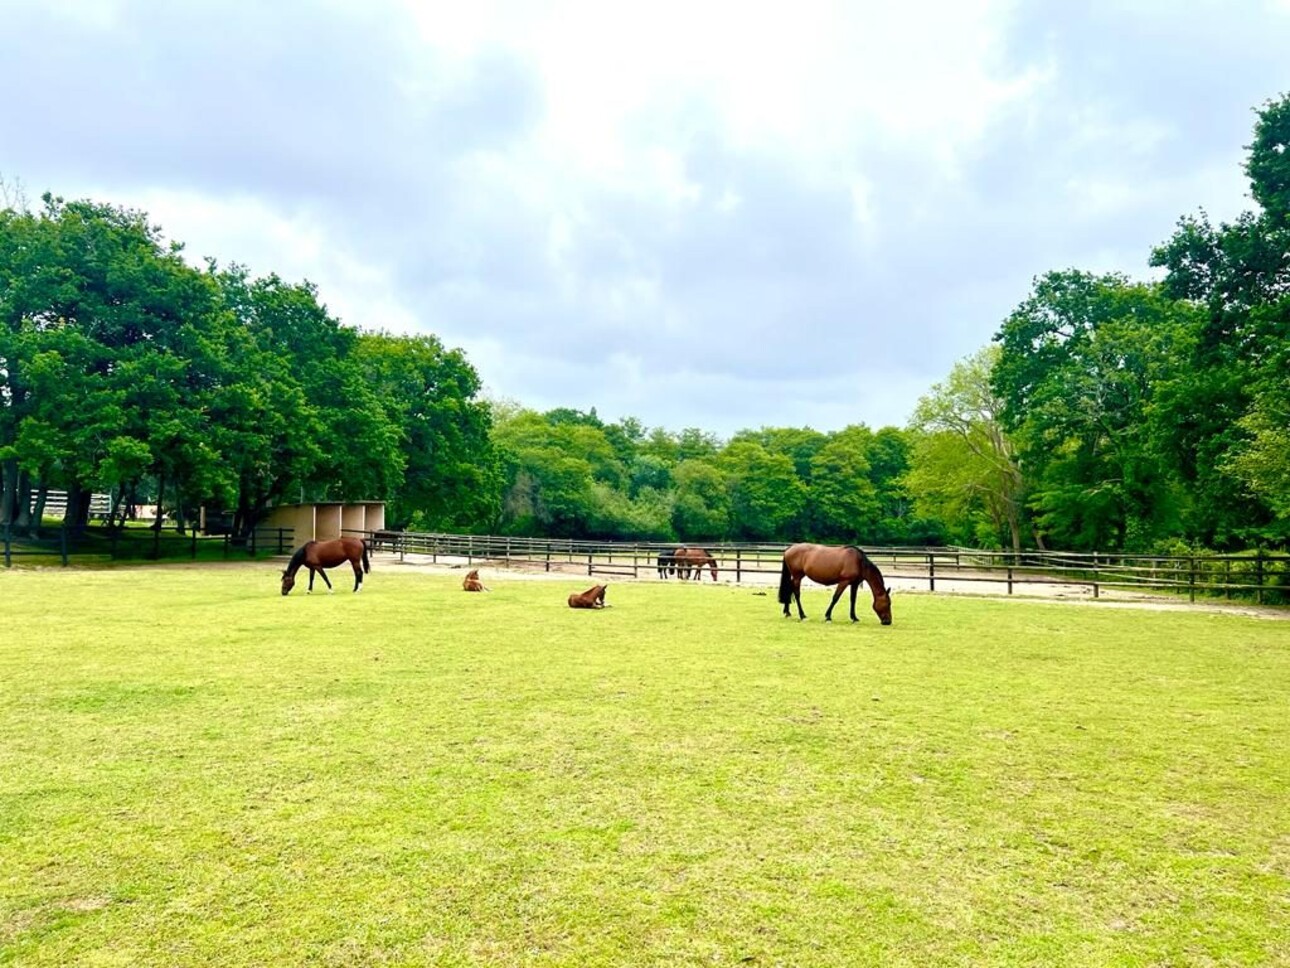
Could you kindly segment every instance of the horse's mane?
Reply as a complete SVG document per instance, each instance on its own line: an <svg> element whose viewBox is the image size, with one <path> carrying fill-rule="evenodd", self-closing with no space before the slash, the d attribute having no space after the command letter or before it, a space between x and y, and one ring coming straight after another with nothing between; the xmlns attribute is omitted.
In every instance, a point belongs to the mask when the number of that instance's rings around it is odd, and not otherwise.
<svg viewBox="0 0 1290 968"><path fill-rule="evenodd" d="M306 542L306 544L297 549L293 554L288 563L288 570L293 572L299 569L303 565L308 545L313 542Z"/></svg>
<svg viewBox="0 0 1290 968"><path fill-rule="evenodd" d="M881 581L881 572L877 565L870 559L862 549L854 545L844 545L846 549L854 551L858 556L862 565L865 565L877 573Z"/></svg>

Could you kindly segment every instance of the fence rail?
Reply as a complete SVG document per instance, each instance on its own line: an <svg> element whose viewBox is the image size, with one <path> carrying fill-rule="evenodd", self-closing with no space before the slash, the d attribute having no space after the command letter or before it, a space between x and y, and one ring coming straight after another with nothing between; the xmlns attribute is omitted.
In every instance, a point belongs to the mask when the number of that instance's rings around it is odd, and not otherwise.
<svg viewBox="0 0 1290 968"><path fill-rule="evenodd" d="M244 556L255 557L261 554L279 555L288 553L292 547L292 528L259 528L250 533L244 541L237 541L230 535L200 535L194 531L181 535L140 528L87 528L75 533L68 528L42 529L41 537L33 538L17 535L7 526L0 530L0 549L5 567L11 567L15 559L26 559L28 563L67 565L98 560L163 560L187 559L218 560Z"/></svg>
<svg viewBox="0 0 1290 968"><path fill-rule="evenodd" d="M1009 552L953 547L866 547L865 552L884 572L884 577L933 591L992 584L1012 595L1054 585L1097 598L1108 592L1128 593L1141 592L1186 594L1191 602L1200 596L1248 599L1261 604L1290 603L1290 555L1259 550L1246 554L1139 555L1115 553ZM658 577L658 556L677 548L677 543L596 541L434 533L380 531L355 533L371 538L377 550L429 558L431 562L497 563L595 575L614 575L637 578ZM738 584L769 584L779 579L784 543L717 543L703 546L716 559L721 576Z"/></svg>

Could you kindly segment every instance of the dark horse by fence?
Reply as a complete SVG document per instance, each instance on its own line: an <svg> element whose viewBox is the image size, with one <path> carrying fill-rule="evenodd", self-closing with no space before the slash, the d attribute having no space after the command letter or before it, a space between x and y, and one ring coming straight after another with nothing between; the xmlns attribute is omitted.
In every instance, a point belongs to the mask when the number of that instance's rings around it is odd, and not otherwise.
<svg viewBox="0 0 1290 968"><path fill-rule="evenodd" d="M310 541L295 551L282 575L282 594L287 596L294 586L296 573L302 566L309 568L309 585L307 591L311 593L315 574L320 573L330 593L333 589L324 569L338 566L347 561L352 565L355 576L354 592L360 591L363 583L363 574L371 571L367 545L362 539L347 536L324 541Z"/></svg>
<svg viewBox="0 0 1290 968"><path fill-rule="evenodd" d="M790 603L795 599L800 620L805 618L800 599L800 585L804 576L820 584L838 586L825 615L825 620L830 621L833 608L845 590L850 587L850 617L853 622L858 621L855 610L856 596L860 582L867 582L873 595L873 608L882 625L891 625L890 589L886 587L880 569L856 546L837 547L798 542L784 551L779 594L784 616L790 616Z"/></svg>
<svg viewBox="0 0 1290 968"><path fill-rule="evenodd" d="M664 549L659 554L657 560L658 575L660 579L666 579L668 574L676 574L677 568L675 558L676 550Z"/></svg>
<svg viewBox="0 0 1290 968"><path fill-rule="evenodd" d="M694 580L701 580L703 566L710 568L712 578L714 582L718 580L718 571L716 559L708 553L706 549L695 547L681 547L674 552L677 573L684 580L690 578L692 574Z"/></svg>

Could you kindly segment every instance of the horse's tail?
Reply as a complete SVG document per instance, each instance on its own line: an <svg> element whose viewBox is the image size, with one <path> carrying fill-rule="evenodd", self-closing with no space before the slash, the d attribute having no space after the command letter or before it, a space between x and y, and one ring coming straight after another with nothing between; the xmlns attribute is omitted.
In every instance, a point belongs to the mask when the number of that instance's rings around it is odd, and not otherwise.
<svg viewBox="0 0 1290 968"><path fill-rule="evenodd" d="M786 606L792 601L792 581L790 569L785 559L782 566L778 597L779 603Z"/></svg>
<svg viewBox="0 0 1290 968"><path fill-rule="evenodd" d="M362 553L361 557L362 561L362 565L364 573L370 573L371 567L368 546L368 541L365 539L360 539L362 548Z"/></svg>

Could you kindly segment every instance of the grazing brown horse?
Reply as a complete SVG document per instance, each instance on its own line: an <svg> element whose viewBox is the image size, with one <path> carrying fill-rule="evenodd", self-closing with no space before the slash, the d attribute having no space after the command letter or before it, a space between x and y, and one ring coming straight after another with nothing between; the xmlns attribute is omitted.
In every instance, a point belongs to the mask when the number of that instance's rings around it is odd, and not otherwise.
<svg viewBox="0 0 1290 968"><path fill-rule="evenodd" d="M779 594L784 616L788 618L790 603L795 599L800 620L805 618L800 599L800 585L804 576L820 584L838 586L825 615L825 621L831 621L831 612L844 591L850 587L850 617L853 622L858 620L855 611L856 596L860 582L867 582L873 595L873 608L882 625L891 625L890 588L886 588L880 569L856 546L828 546L798 542L784 551Z"/></svg>
<svg viewBox="0 0 1290 968"><path fill-rule="evenodd" d="M569 596L568 603L570 608L590 609L606 607L604 600L607 585L596 585L581 593L574 593Z"/></svg>
<svg viewBox="0 0 1290 968"><path fill-rule="evenodd" d="M473 569L464 576L462 587L466 592L486 592L490 590L484 585L479 577L478 569Z"/></svg>
<svg viewBox="0 0 1290 968"><path fill-rule="evenodd" d="M315 573L321 574L330 594L333 590L324 569L338 566L347 561L352 565L355 576L354 592L360 591L363 583L363 574L370 571L370 563L366 541L358 538L348 536L324 541L310 541L295 551L282 575L281 591L285 597L294 587L296 573L303 566L309 569L309 582L308 593L312 592Z"/></svg>
<svg viewBox="0 0 1290 968"><path fill-rule="evenodd" d="M674 552L674 556L678 573L683 580L688 579L693 575L693 580L701 581L703 566L709 566L714 583L718 578L717 562L705 549L696 547L681 547Z"/></svg>

